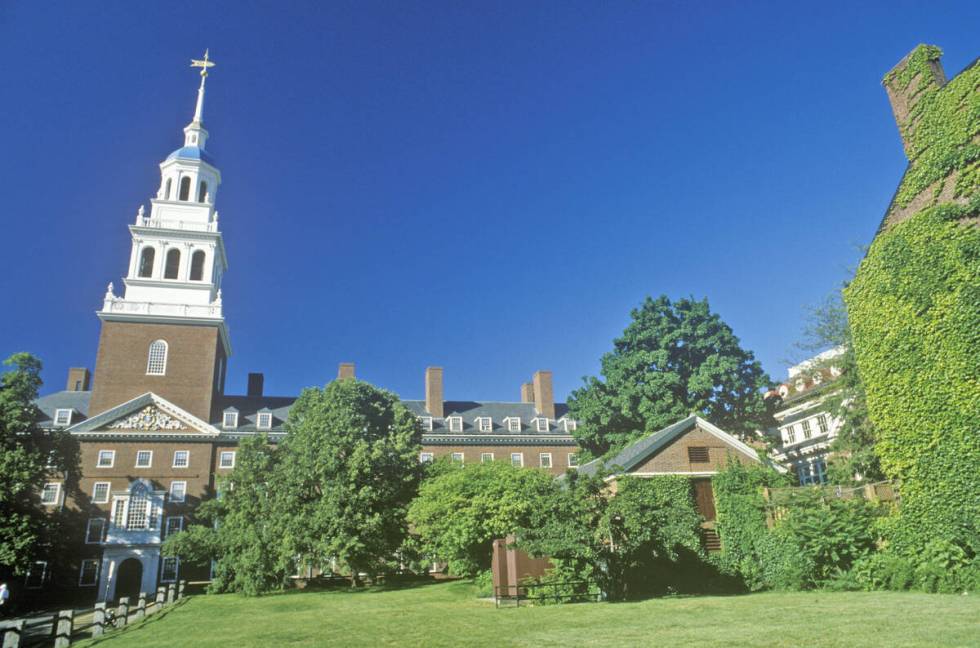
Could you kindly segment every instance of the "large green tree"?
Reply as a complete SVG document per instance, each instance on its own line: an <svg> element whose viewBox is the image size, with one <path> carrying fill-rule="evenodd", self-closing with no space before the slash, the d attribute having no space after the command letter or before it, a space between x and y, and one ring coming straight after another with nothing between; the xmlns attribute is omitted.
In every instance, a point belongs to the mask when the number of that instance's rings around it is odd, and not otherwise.
<svg viewBox="0 0 980 648"><path fill-rule="evenodd" d="M277 514L282 521L284 540L293 553L316 565L335 560L350 570L352 583L357 584L359 572L373 574L388 570L408 533L406 514L410 501L415 497L423 470L418 458L421 447L421 429L416 419L393 394L356 379L331 381L324 389L306 389L292 407L286 425L288 434L280 448L281 455L277 472Z"/></svg>
<svg viewBox="0 0 980 648"><path fill-rule="evenodd" d="M682 299L672 302L664 295L656 299L647 298L640 307L631 312L632 321L601 360L601 378L588 377L584 386L572 392L568 402L572 415L582 423L575 434L579 444L596 457L621 448L633 440L663 428L695 412L730 433L747 436L770 421L762 393L771 382L752 353L743 349L730 327L711 311L707 300Z"/></svg>
<svg viewBox="0 0 980 648"><path fill-rule="evenodd" d="M34 558L48 522L41 510L38 489L44 478L46 459L42 435L36 424L38 413L35 403L41 383L41 361L27 353L17 353L3 362L9 368L0 377L0 483L0 571L19 572Z"/></svg>

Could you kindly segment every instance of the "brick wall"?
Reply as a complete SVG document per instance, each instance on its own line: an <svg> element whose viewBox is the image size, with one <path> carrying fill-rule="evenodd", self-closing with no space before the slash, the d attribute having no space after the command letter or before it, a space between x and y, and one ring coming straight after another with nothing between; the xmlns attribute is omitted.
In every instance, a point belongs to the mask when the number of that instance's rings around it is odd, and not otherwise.
<svg viewBox="0 0 980 648"><path fill-rule="evenodd" d="M560 475L564 473L568 467L568 455L577 453L579 449L574 445L560 446L543 446L521 445L507 446L501 445L479 446L424 445L422 451L432 453L434 459L450 455L455 452L463 453L464 463L480 463L482 453L493 453L495 461L511 462L511 453L523 453L523 467L540 467L540 454L545 453L550 453L552 459L551 474Z"/></svg>

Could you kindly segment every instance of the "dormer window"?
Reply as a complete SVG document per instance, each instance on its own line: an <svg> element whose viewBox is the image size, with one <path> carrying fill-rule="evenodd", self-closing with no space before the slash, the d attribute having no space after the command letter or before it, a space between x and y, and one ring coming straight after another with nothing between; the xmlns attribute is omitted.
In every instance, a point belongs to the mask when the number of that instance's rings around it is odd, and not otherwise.
<svg viewBox="0 0 980 648"><path fill-rule="evenodd" d="M224 411L223 415L222 426L227 429L234 429L238 427L238 411L234 409L229 409Z"/></svg>
<svg viewBox="0 0 980 648"><path fill-rule="evenodd" d="M259 412L257 416L257 429L271 429L272 425L272 421L273 417L271 412Z"/></svg>
<svg viewBox="0 0 980 648"><path fill-rule="evenodd" d="M509 417L505 419L506 428L508 432L520 432L522 428L522 425L520 417Z"/></svg>
<svg viewBox="0 0 980 648"><path fill-rule="evenodd" d="M575 431L577 428L577 421L572 419L564 418L561 421L562 427L564 431L569 433Z"/></svg>
<svg viewBox="0 0 980 648"><path fill-rule="evenodd" d="M447 418L447 422L448 426L450 432L463 432L463 421L462 417L458 416L452 416Z"/></svg>
<svg viewBox="0 0 980 648"><path fill-rule="evenodd" d="M535 428L537 432L549 432L549 419L543 417L539 417L534 419L535 424Z"/></svg>
<svg viewBox="0 0 980 648"><path fill-rule="evenodd" d="M54 425L60 427L65 427L71 424L73 409L57 409L54 418Z"/></svg>
<svg viewBox="0 0 980 648"><path fill-rule="evenodd" d="M479 432L492 432L493 426L491 417L478 417L476 420L478 427Z"/></svg>
<svg viewBox="0 0 980 648"><path fill-rule="evenodd" d="M433 430L433 418L430 416L423 416L419 417L420 425L423 431L430 432Z"/></svg>

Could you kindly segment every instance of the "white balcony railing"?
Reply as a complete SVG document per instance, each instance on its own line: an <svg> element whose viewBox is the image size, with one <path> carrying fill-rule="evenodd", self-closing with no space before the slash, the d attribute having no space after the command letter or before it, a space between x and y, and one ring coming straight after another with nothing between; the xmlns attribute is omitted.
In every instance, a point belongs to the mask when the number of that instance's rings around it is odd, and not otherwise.
<svg viewBox="0 0 980 648"><path fill-rule="evenodd" d="M146 227L177 230L209 232L218 232L218 223L216 219L206 223L202 223L198 221L190 221L167 219L152 218L143 216L137 219L136 225L142 227Z"/></svg>
<svg viewBox="0 0 980 648"><path fill-rule="evenodd" d="M222 305L219 299L207 305L196 305L131 301L107 295L103 308L103 313L175 317L202 318L213 318L218 319L222 318Z"/></svg>

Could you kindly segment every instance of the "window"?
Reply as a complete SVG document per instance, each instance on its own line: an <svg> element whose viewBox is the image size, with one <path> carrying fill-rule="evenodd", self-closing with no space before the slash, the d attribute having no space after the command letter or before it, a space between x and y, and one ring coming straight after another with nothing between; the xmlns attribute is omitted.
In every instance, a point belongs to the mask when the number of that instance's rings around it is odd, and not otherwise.
<svg viewBox="0 0 980 648"><path fill-rule="evenodd" d="M536 431L539 432L549 432L549 419L539 417L535 419Z"/></svg>
<svg viewBox="0 0 980 648"><path fill-rule="evenodd" d="M160 578L161 582L171 583L177 580L179 565L178 557L164 557L162 560L161 574Z"/></svg>
<svg viewBox="0 0 980 648"><path fill-rule="evenodd" d="M172 191L172 178L168 178L166 182L165 189L164 200L170 200Z"/></svg>
<svg viewBox="0 0 980 648"><path fill-rule="evenodd" d="M92 502L101 504L108 503L110 491L110 482L96 482L93 487Z"/></svg>
<svg viewBox="0 0 980 648"><path fill-rule="evenodd" d="M72 416L72 409L57 409L54 418L54 425L61 427L64 427L70 425Z"/></svg>
<svg viewBox="0 0 980 648"><path fill-rule="evenodd" d="M257 416L257 427L260 429L270 429L272 426L272 414L268 412L260 412Z"/></svg>
<svg viewBox="0 0 980 648"><path fill-rule="evenodd" d="M97 585L99 572L100 561L97 559L84 559L81 563L79 578L79 586L84 587L93 586Z"/></svg>
<svg viewBox="0 0 980 648"><path fill-rule="evenodd" d="M152 247L145 247L141 253L138 274L139 277L148 278L152 276L153 268L155 257L155 249Z"/></svg>
<svg viewBox="0 0 980 648"><path fill-rule="evenodd" d="M126 517L126 528L130 530L144 530L150 528L149 521L149 509L151 503L147 494L143 488L135 488L129 499Z"/></svg>
<svg viewBox="0 0 980 648"><path fill-rule="evenodd" d="M120 528L124 527L125 521L125 513L126 499L116 499L113 504L112 521L113 525Z"/></svg>
<svg viewBox="0 0 980 648"><path fill-rule="evenodd" d="M168 516L166 519L166 537L168 537L183 530L183 516Z"/></svg>
<svg viewBox="0 0 980 648"><path fill-rule="evenodd" d="M226 469L234 468L236 455L235 451L222 451L219 456L219 468Z"/></svg>
<svg viewBox="0 0 980 648"><path fill-rule="evenodd" d="M573 453L569 453L567 456L567 465L570 467L577 467L578 463L577 454Z"/></svg>
<svg viewBox="0 0 980 648"><path fill-rule="evenodd" d="M173 503L184 503L186 496L186 481L172 481L170 488L170 498Z"/></svg>
<svg viewBox="0 0 980 648"><path fill-rule="evenodd" d="M786 440L786 444L792 444L796 442L796 439L794 426L790 425L785 428Z"/></svg>
<svg viewBox="0 0 980 648"><path fill-rule="evenodd" d="M59 504L61 484L59 483L48 483L43 486L41 496L41 503L46 506L54 506Z"/></svg>
<svg viewBox="0 0 980 648"><path fill-rule="evenodd" d="M822 382L823 376L818 372L819 373L814 373L812 376L812 381L814 385L818 385Z"/></svg>
<svg viewBox="0 0 980 648"><path fill-rule="evenodd" d="M688 446L688 455L690 463L709 463L709 451L708 447L702 446Z"/></svg>
<svg viewBox="0 0 980 648"><path fill-rule="evenodd" d="M430 452L422 452L419 456L420 463L429 463L433 461L433 454Z"/></svg>
<svg viewBox="0 0 980 648"><path fill-rule="evenodd" d="M452 416L447 419L450 432L463 432L463 421L462 417L456 416Z"/></svg>
<svg viewBox="0 0 980 648"><path fill-rule="evenodd" d="M577 421L570 419L564 418L566 419L562 419L562 426L565 432L574 432L577 428Z"/></svg>
<svg viewBox="0 0 980 648"><path fill-rule="evenodd" d="M479 432L492 432L493 428L492 421L492 417L479 417L477 420Z"/></svg>
<svg viewBox="0 0 980 648"><path fill-rule="evenodd" d="M222 425L226 428L236 428L238 424L238 411L225 411L223 415L223 420Z"/></svg>
<svg viewBox="0 0 980 648"><path fill-rule="evenodd" d="M819 430L821 434L826 434L829 428L828 419L826 414L820 414L817 418L817 422Z"/></svg>
<svg viewBox="0 0 980 648"><path fill-rule="evenodd" d="M155 340L149 347L147 369L147 375L165 375L168 352L168 345L166 341L162 340Z"/></svg>
<svg viewBox="0 0 980 648"><path fill-rule="evenodd" d="M433 429L433 418L429 416L423 416L419 418L421 427L423 431L431 432Z"/></svg>
<svg viewBox="0 0 980 648"><path fill-rule="evenodd" d="M805 386L805 381L801 379L795 382L794 386L797 392L801 392L804 390Z"/></svg>
<svg viewBox="0 0 980 648"><path fill-rule="evenodd" d="M509 417L506 419L507 429L510 432L520 432L522 428L521 423L521 419L518 417Z"/></svg>
<svg viewBox="0 0 980 648"><path fill-rule="evenodd" d="M185 450L178 450L174 452L173 463L173 468L187 468L189 465L189 451Z"/></svg>
<svg viewBox="0 0 980 648"><path fill-rule="evenodd" d="M113 450L100 450L98 454L97 464L96 468L113 468L115 451Z"/></svg>
<svg viewBox="0 0 980 648"><path fill-rule="evenodd" d="M485 452L481 454L481 463L489 463L494 461L494 454L491 452Z"/></svg>
<svg viewBox="0 0 980 648"><path fill-rule="evenodd" d="M101 543L104 537L104 533L106 524L106 519L99 517L101 518L92 518L88 519L87 523L85 541L86 544L97 544Z"/></svg>
<svg viewBox="0 0 980 648"><path fill-rule="evenodd" d="M539 466L543 468L552 468L552 457L551 453L539 453Z"/></svg>
<svg viewBox="0 0 980 648"><path fill-rule="evenodd" d="M464 453L460 452L453 452L451 455L451 460L455 463L464 463Z"/></svg>
<svg viewBox="0 0 980 648"><path fill-rule="evenodd" d="M164 275L164 279L177 279L178 277L180 262L180 250L176 248L172 248L167 251L165 264Z"/></svg>
<svg viewBox="0 0 980 648"><path fill-rule="evenodd" d="M135 467L140 468L149 468L152 464L152 458L153 452L150 450L139 450L136 455L136 460Z"/></svg>
<svg viewBox="0 0 980 648"><path fill-rule="evenodd" d="M203 279L204 265L206 256L204 250L197 250L192 255L191 260L190 281L200 281Z"/></svg>
<svg viewBox="0 0 980 648"><path fill-rule="evenodd" d="M183 177L180 182L179 189L179 200L184 201L189 201L191 181L190 177Z"/></svg>
<svg viewBox="0 0 980 648"><path fill-rule="evenodd" d="M818 485L826 482L826 463L822 460L817 460L811 463L802 463L797 466L797 470L799 481L801 485Z"/></svg>
<svg viewBox="0 0 980 648"><path fill-rule="evenodd" d="M802 434L804 439L810 439L812 435L811 425L809 419L801 421Z"/></svg>
<svg viewBox="0 0 980 648"><path fill-rule="evenodd" d="M523 467L523 453L511 453L511 462L513 466L519 467Z"/></svg>
<svg viewBox="0 0 980 648"><path fill-rule="evenodd" d="M202 203L206 202L207 194L207 184L205 181L201 181L199 185L198 198L197 202Z"/></svg>
<svg viewBox="0 0 980 648"><path fill-rule="evenodd" d="M47 576L47 561L35 561L31 563L25 578L25 587L28 589L40 589L46 580Z"/></svg>

